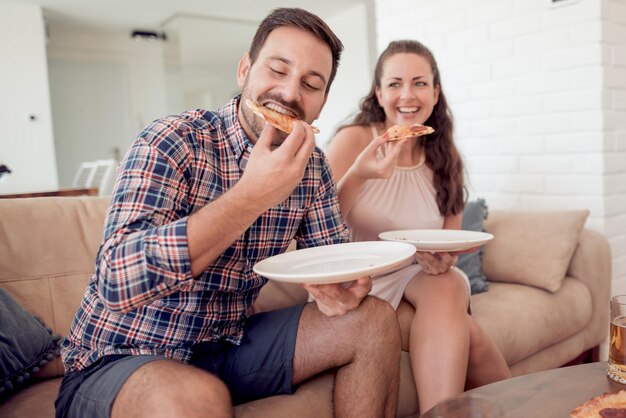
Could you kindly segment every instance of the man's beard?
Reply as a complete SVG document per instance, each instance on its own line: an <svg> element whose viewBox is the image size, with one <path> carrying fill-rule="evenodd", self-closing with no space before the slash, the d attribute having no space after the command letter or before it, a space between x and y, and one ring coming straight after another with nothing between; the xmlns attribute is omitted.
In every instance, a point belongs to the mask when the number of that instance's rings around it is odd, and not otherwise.
<svg viewBox="0 0 626 418"><path fill-rule="evenodd" d="M247 89L244 85L240 102L241 114L246 124L252 132L255 137L253 139L255 143L259 138L264 127L265 120L258 116L244 103L246 98L251 99L247 93ZM278 103L284 107L293 111L298 119L303 119L304 112L298 103L284 101L280 96L270 93L259 95L258 102L260 104L268 100ZM272 145L276 147L280 146L285 140L289 134L275 128L275 135L272 141Z"/></svg>
<svg viewBox="0 0 626 418"><path fill-rule="evenodd" d="M241 114L246 124L253 135L253 138L249 138L253 143L257 142L263 130L265 123L264 119L258 116L249 108L245 105L243 97L240 102ZM289 134L275 128L275 134L271 144L276 147L281 145Z"/></svg>

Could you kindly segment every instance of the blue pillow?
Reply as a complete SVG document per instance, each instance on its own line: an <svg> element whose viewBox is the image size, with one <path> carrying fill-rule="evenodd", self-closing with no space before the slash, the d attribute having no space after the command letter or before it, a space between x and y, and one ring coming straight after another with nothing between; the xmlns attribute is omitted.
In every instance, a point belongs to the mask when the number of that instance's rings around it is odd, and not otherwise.
<svg viewBox="0 0 626 418"><path fill-rule="evenodd" d="M487 291L489 285L486 277L482 271L482 261L483 249L481 246L480 250L469 254L463 254L459 256L457 267L464 271L469 278L471 287L471 293L474 294ZM475 201L468 202L463 212L462 223L461 229L480 232L484 231L483 227L484 221L487 217L488 213L488 209L484 199L478 199Z"/></svg>
<svg viewBox="0 0 626 418"><path fill-rule="evenodd" d="M58 355L58 347L60 336L52 333L51 329L45 327L42 323L23 308L4 290L0 288L0 401L12 392L24 386L28 379L38 372L41 367Z"/></svg>

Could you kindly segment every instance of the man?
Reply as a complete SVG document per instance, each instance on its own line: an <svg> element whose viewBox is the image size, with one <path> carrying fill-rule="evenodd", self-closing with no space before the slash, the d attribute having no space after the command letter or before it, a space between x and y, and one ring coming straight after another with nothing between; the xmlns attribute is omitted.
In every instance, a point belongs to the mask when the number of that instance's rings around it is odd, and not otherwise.
<svg viewBox="0 0 626 418"><path fill-rule="evenodd" d="M62 351L67 371L56 404L58 417L119 417L138 416L230 417L233 413L231 404L293 391L295 385L325 370L338 367L334 392L335 415L342 417L394 417L397 400L400 345L397 322L390 305L366 296L372 285L368 278L359 279L347 288L337 285L307 286L318 302L277 311L247 316L251 306L266 280L251 271L255 262L284 251L294 236L301 248L347 241L347 230L339 212L335 187L321 151L316 148L310 124L298 121L289 136L264 123L244 105L246 98L309 123L319 116L335 73L343 45L320 18L300 9L276 9L261 23L248 52L240 61L237 76L242 93L216 112L194 111L156 121L139 134L120 167L95 270Z"/></svg>

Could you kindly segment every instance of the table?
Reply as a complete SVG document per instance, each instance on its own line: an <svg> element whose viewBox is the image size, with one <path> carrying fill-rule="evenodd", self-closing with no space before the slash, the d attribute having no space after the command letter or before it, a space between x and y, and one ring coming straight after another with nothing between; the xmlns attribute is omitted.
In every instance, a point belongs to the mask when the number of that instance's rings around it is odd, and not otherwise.
<svg viewBox="0 0 626 418"><path fill-rule="evenodd" d="M569 413L578 406L593 397L609 392L615 392L626 388L626 385L622 385L613 381L606 376L606 361L559 368L517 377L477 388L466 392L487 396L499 402L505 413L506 418L526 418L530 417L555 418L569 417Z"/></svg>

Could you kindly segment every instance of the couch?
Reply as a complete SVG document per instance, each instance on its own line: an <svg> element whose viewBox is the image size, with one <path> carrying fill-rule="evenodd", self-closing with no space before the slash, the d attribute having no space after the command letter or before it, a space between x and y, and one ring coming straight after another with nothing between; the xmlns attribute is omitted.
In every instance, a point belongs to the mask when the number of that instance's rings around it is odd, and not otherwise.
<svg viewBox="0 0 626 418"><path fill-rule="evenodd" d="M489 280L489 290L472 296L472 314L501 349L515 376L562 366L605 341L608 328L608 302L610 290L610 253L607 241L602 235L584 227L587 212L581 211L532 212L492 210L483 228L496 236L485 246L482 257L483 269ZM0 288L4 289L23 307L61 335L66 335L94 265L94 258L100 242L108 199L104 197L44 197L0 200ZM236 417L331 417L333 373L328 372L300 386L294 395L281 395L236 406ZM5 418L22 417L53 417L53 404L63 372L60 359L47 363L25 386L0 403L0 416ZM307 296L301 287L270 282L262 291L254 309L262 311L305 301ZM418 406L408 355L403 351L398 418L414 414ZM407 341L412 308L404 302L399 309L403 341Z"/></svg>

